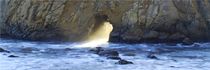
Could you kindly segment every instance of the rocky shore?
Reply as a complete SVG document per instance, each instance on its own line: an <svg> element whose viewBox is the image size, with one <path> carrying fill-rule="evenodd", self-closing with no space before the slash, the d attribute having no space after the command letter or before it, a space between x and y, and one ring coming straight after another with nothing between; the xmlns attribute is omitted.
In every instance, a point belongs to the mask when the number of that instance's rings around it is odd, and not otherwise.
<svg viewBox="0 0 210 70"><path fill-rule="evenodd" d="M173 46L164 44L123 44L125 43L118 44L114 43L110 43L108 48L101 48L99 47L95 49L79 49L73 48L71 43L67 44L68 43L48 43L38 42L24 41L16 40L0 39L0 70L140 70L138 69L147 70L155 70L153 69L162 70L208 70L210 63L210 43L198 43L191 45L187 45L177 44Z"/></svg>

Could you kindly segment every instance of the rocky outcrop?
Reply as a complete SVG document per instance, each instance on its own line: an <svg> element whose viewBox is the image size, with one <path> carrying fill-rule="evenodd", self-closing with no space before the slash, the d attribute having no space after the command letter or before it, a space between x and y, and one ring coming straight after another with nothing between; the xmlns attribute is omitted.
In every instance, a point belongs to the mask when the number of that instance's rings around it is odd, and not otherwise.
<svg viewBox="0 0 210 70"><path fill-rule="evenodd" d="M6 5L7 1L5 0L1 0L0 3L0 38L2 33L3 35L5 32L4 28L5 24L4 26L5 23L4 22L6 15L5 15L7 8L6 10L7 3Z"/></svg>
<svg viewBox="0 0 210 70"><path fill-rule="evenodd" d="M73 41L82 40L86 36L90 34L94 27L97 19L93 18L95 14L98 13L109 16L110 21L113 24L114 30L111 35L111 41L130 41L134 42L149 41L181 41L185 39L185 38L189 38L194 41L201 40L209 40L210 30L210 0L1 0L1 8L0 12L1 16L0 23L1 34L9 35L9 36L26 39L34 40L53 39L57 39Z"/></svg>

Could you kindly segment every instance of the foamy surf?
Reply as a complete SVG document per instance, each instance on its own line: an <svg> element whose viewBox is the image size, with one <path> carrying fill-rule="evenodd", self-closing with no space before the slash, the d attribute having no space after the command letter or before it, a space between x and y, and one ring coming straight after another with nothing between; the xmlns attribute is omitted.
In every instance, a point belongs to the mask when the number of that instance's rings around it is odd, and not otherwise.
<svg viewBox="0 0 210 70"><path fill-rule="evenodd" d="M81 46L83 44L75 43L76 44L68 43L61 43L57 44L51 43L46 43L34 42L26 41L10 40L0 39L0 47L9 51L11 51L11 53L0 53L0 70L140 70L138 69L147 70L154 70L154 68L157 70L209 70L210 64L210 46L209 48L210 43L196 43L192 45L178 45L178 44L173 46L162 44L126 44L109 43L109 49L114 49L120 52L120 57L127 60L134 62L134 64L130 65L122 65L114 64L118 61L104 58L90 52L87 52L87 50L80 49L66 50L66 48L73 46L79 45ZM162 53L163 54L158 54L157 56L161 60L149 59L145 56L148 55L143 51L149 51L151 50L156 50ZM38 48L36 49L41 50L36 52L26 53L20 50L25 48L28 47L34 49ZM124 55L128 53L132 53L137 54L134 56L126 56ZM7 57L10 55L15 55L20 57L15 58ZM174 51L172 52L164 52L166 51ZM196 47L195 48L195 44L198 46ZM94 42L92 43L96 43L98 42ZM86 45L88 44L83 43ZM162 49L164 50L159 50Z"/></svg>
<svg viewBox="0 0 210 70"><path fill-rule="evenodd" d="M108 43L109 44L106 40L107 39L97 39L99 40L95 40L87 42L83 42L78 44L78 43L71 48L89 48L102 47L108 47Z"/></svg>

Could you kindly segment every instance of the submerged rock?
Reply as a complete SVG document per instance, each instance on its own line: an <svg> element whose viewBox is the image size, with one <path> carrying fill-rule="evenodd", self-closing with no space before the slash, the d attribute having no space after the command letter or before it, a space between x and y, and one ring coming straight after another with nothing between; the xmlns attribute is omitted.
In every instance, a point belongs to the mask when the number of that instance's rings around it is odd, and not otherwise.
<svg viewBox="0 0 210 70"><path fill-rule="evenodd" d="M105 51L100 51L98 54L98 55L107 57L109 59L116 59L117 60L121 59L119 56L119 55L118 51L110 50L103 50Z"/></svg>
<svg viewBox="0 0 210 70"><path fill-rule="evenodd" d="M123 56L135 56L137 55L133 52L128 52L123 54L125 55Z"/></svg>
<svg viewBox="0 0 210 70"><path fill-rule="evenodd" d="M16 57L20 57L15 55L14 55L10 55L7 57L15 58Z"/></svg>
<svg viewBox="0 0 210 70"><path fill-rule="evenodd" d="M59 49L51 48L48 48L44 49L44 51L42 53L52 54L57 55L63 54L63 55L67 53L68 51L65 50L67 49Z"/></svg>
<svg viewBox="0 0 210 70"><path fill-rule="evenodd" d="M119 55L118 51L110 50L103 50L105 51L100 51L98 54L102 56L119 56Z"/></svg>
<svg viewBox="0 0 210 70"><path fill-rule="evenodd" d="M100 56L103 56L108 58L109 59L113 59L118 60L122 59L119 57L119 52L114 50L105 49L101 47L97 47L94 49L89 50L92 51Z"/></svg>
<svg viewBox="0 0 210 70"><path fill-rule="evenodd" d="M147 56L147 58L154 59L158 59L158 57L153 53L149 53Z"/></svg>
<svg viewBox="0 0 210 70"><path fill-rule="evenodd" d="M118 56L107 56L107 59L119 60L122 59Z"/></svg>
<svg viewBox="0 0 210 70"><path fill-rule="evenodd" d="M24 53L32 53L34 51L39 51L39 49L31 47L26 47L28 48L22 48L20 51Z"/></svg>
<svg viewBox="0 0 210 70"><path fill-rule="evenodd" d="M64 51L72 51L74 49L69 48L65 48Z"/></svg>
<svg viewBox="0 0 210 70"><path fill-rule="evenodd" d="M116 63L115 64L125 65L128 64L135 64L133 62L122 59L120 60Z"/></svg>
<svg viewBox="0 0 210 70"><path fill-rule="evenodd" d="M0 52L8 52L9 53L11 51L8 51L2 48L0 48Z"/></svg>
<svg viewBox="0 0 210 70"><path fill-rule="evenodd" d="M6 51L2 48L0 48L0 52L3 52Z"/></svg>
<svg viewBox="0 0 210 70"><path fill-rule="evenodd" d="M99 54L99 52L104 51L104 48L100 47L97 47L89 50L95 53L95 54Z"/></svg>

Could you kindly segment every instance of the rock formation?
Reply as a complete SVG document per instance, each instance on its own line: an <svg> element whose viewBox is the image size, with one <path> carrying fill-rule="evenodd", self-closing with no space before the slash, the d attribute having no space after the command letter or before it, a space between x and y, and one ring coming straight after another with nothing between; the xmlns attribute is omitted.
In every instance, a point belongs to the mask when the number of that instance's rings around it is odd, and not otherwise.
<svg viewBox="0 0 210 70"><path fill-rule="evenodd" d="M152 41L161 41L165 42L172 41L181 41L186 38L188 38L194 41L199 41L210 40L210 0L1 0L0 3L0 33L9 36L23 39L36 40L44 40L49 39L62 40L75 41L83 39L87 35L92 32L96 22L94 16L97 12L109 16L110 20L113 25L114 30L111 35L111 41L129 41L133 42Z"/></svg>

